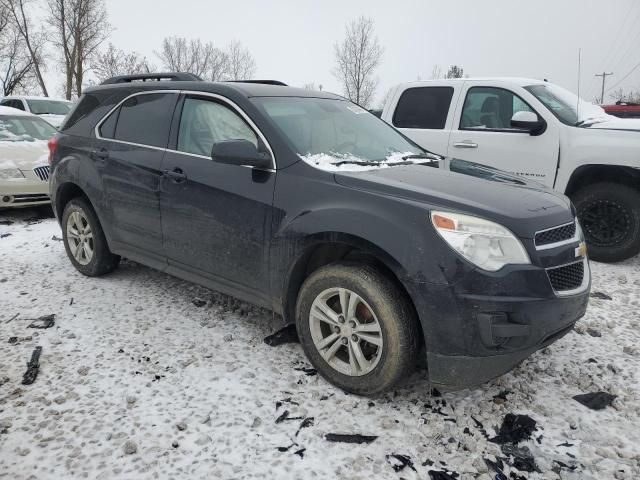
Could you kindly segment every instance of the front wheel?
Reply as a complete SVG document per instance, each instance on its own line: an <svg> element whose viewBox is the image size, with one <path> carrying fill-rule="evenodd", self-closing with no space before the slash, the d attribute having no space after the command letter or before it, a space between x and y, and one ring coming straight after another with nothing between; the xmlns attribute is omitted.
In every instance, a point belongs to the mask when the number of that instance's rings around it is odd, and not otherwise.
<svg viewBox="0 0 640 480"><path fill-rule="evenodd" d="M590 257L594 260L604 262L615 262L624 260L632 257L640 252L640 192L632 187L615 183L603 182L584 187L572 197L585 235Z"/></svg>
<svg viewBox="0 0 640 480"><path fill-rule="evenodd" d="M307 357L322 376L335 385L349 392L362 395L372 395L391 389L414 368L419 344L419 331L416 317L404 293L392 282L377 270L369 266L344 263L325 266L311 274L304 283L299 294L296 311L296 323L299 337Z"/></svg>

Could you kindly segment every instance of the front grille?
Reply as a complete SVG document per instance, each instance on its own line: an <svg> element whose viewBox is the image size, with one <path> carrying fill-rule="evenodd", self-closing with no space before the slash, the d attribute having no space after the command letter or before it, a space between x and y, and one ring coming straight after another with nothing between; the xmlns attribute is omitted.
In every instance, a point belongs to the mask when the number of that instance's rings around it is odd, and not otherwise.
<svg viewBox="0 0 640 480"><path fill-rule="evenodd" d="M44 166L40 167L34 168L34 172L38 178L42 181L48 181L50 169L49 166Z"/></svg>
<svg viewBox="0 0 640 480"><path fill-rule="evenodd" d="M576 233L576 224L574 221L573 223L564 225L554 228L536 233L535 238L535 245L538 247L557 243L574 238Z"/></svg>
<svg viewBox="0 0 640 480"><path fill-rule="evenodd" d="M547 269L547 273L553 288L556 292L560 292L578 289L582 285L585 273L583 260L572 264L559 267Z"/></svg>

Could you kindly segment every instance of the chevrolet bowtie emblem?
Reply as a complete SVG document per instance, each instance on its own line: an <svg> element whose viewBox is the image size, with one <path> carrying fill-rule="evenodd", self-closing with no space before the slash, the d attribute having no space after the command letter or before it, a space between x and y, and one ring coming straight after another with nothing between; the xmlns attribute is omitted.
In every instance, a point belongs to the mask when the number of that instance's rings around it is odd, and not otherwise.
<svg viewBox="0 0 640 480"><path fill-rule="evenodd" d="M582 258L586 257L587 253L587 247L585 242L581 242L577 248L576 246L575 253L575 257L577 258L582 257Z"/></svg>

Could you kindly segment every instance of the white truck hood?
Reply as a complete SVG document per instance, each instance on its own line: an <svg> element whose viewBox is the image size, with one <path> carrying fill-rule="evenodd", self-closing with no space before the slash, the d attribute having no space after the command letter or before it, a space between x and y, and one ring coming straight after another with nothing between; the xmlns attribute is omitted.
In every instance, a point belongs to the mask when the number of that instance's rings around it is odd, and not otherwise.
<svg viewBox="0 0 640 480"><path fill-rule="evenodd" d="M65 115L45 114L44 114L37 115L46 121L53 126L57 128L61 125L66 116Z"/></svg>
<svg viewBox="0 0 640 480"><path fill-rule="evenodd" d="M9 141L0 141L0 169L8 169L15 168L27 171L39 166L44 166L48 165L48 149L46 141L38 140L32 142L22 141L11 142Z"/></svg>
<svg viewBox="0 0 640 480"><path fill-rule="evenodd" d="M612 116L607 116L607 119L593 124L588 128L597 129L629 130L640 131L640 118L619 118Z"/></svg>

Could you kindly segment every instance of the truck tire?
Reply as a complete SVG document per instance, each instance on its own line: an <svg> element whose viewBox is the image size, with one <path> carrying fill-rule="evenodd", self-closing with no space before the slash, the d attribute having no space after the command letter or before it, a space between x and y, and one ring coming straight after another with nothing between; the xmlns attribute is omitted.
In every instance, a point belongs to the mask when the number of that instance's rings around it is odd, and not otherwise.
<svg viewBox="0 0 640 480"><path fill-rule="evenodd" d="M64 244L66 252L74 267L83 274L90 277L99 276L109 273L115 269L120 261L120 257L111 253L108 247L101 225L95 212L89 202L83 198L77 197L68 202L63 211L61 224Z"/></svg>
<svg viewBox="0 0 640 480"><path fill-rule="evenodd" d="M374 395L391 389L414 369L419 345L419 330L415 314L406 296L394 283L373 267L359 264L339 263L322 267L311 274L304 282L299 293L296 309L296 326L300 340L307 357L320 374L331 383L348 392L360 395Z"/></svg>
<svg viewBox="0 0 640 480"><path fill-rule="evenodd" d="M625 260L634 256L640 252L640 191L629 186L610 182L603 182L586 186L579 190L573 197L573 201L586 238L590 258L597 261L606 262L615 262Z"/></svg>

